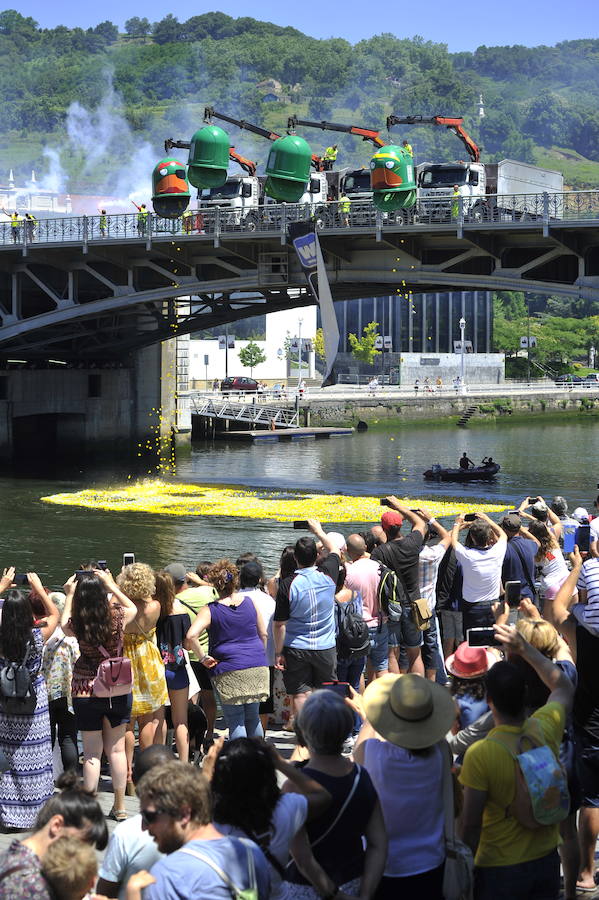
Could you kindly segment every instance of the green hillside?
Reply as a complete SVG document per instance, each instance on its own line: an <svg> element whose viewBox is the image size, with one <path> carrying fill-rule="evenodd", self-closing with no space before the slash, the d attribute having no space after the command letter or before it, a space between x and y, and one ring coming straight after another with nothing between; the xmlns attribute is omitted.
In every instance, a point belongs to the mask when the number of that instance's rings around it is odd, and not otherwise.
<svg viewBox="0 0 599 900"><path fill-rule="evenodd" d="M482 47L473 53L449 54L444 44L384 34L352 44L342 39L317 40L294 29L246 18L235 19L215 11L180 22L172 14L153 24L144 19L129 19L124 36L108 21L89 29L59 27L41 30L34 20L8 9L0 14L0 94L4 123L0 140L0 182L5 182L9 167L20 177L27 177L32 167L40 174L50 166L44 147L57 149L71 189L110 190L116 166L121 177L148 165L148 157L160 154L165 137L187 139L201 123L205 104L282 132L291 113L318 120L326 119L383 129L386 114L463 115L467 129L483 148L483 159L515 158L562 170L570 188L596 188L599 184L599 39L563 42L554 47ZM417 159L451 160L463 156L462 144L444 130L423 127L391 132L397 140L407 137L415 146ZM367 164L372 148L355 137L343 135L339 137L341 163ZM230 127L231 138L241 152L263 163L267 154L265 143ZM317 153L330 142L331 134L304 132ZM479 118L479 94L483 94L485 117Z"/></svg>

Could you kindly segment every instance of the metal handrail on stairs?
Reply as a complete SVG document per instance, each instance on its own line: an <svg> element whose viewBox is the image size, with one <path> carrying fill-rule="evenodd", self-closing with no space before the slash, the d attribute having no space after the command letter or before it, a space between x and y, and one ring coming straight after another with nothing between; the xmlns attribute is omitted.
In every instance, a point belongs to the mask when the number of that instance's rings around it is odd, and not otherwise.
<svg viewBox="0 0 599 900"><path fill-rule="evenodd" d="M268 427L289 428L298 427L298 410L291 408L286 408L250 403L235 403L228 400L222 400L207 398L197 398L191 395L190 402L192 414L208 417L241 422Z"/></svg>

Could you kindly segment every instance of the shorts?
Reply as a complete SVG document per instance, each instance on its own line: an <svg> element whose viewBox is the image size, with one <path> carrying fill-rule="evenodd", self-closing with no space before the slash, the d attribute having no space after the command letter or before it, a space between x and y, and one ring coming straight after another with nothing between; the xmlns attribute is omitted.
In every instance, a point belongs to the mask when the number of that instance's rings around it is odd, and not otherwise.
<svg viewBox="0 0 599 900"><path fill-rule="evenodd" d="M185 666L180 666L175 670L171 670L165 667L165 674L168 691L187 689L189 688L189 678Z"/></svg>
<svg viewBox="0 0 599 900"><path fill-rule="evenodd" d="M397 622L388 621L388 647L395 647L403 646L410 649L420 647L423 642L423 633L414 623L411 606L405 605L402 608L401 620Z"/></svg>
<svg viewBox="0 0 599 900"><path fill-rule="evenodd" d="M201 690L213 691L213 687L209 672L209 670L201 663L197 660L190 660L191 667L199 684Z"/></svg>
<svg viewBox="0 0 599 900"><path fill-rule="evenodd" d="M388 669L388 652L389 640L388 625L386 622L379 626L369 627L370 647L367 656L374 671L379 672L384 671Z"/></svg>
<svg viewBox="0 0 599 900"><path fill-rule="evenodd" d="M132 693L111 698L105 698L93 696L87 697L72 697L77 731L85 732L102 730L104 719L107 719L111 727L114 728L130 722L132 703Z"/></svg>
<svg viewBox="0 0 599 900"><path fill-rule="evenodd" d="M298 649L290 647L284 647L283 652L286 667L282 674L286 691L291 695L308 692L318 688L325 682L336 680L336 648L321 650Z"/></svg>
<svg viewBox="0 0 599 900"><path fill-rule="evenodd" d="M599 808L599 746L583 729L575 728L576 761L581 792L581 806L588 808Z"/></svg>
<svg viewBox="0 0 599 900"><path fill-rule="evenodd" d="M442 641L454 641L456 646L464 641L463 621L463 617L461 612L454 610L439 610Z"/></svg>
<svg viewBox="0 0 599 900"><path fill-rule="evenodd" d="M266 700L260 703L259 710L259 714L269 714L274 713L274 699L273 695L274 691L274 673L275 671L274 666L269 666L269 698Z"/></svg>

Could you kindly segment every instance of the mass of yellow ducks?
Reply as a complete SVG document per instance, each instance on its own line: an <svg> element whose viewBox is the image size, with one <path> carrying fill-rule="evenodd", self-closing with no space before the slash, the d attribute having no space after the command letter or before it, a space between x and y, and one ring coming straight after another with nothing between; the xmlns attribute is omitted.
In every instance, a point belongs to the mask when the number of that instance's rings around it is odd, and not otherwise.
<svg viewBox="0 0 599 900"><path fill-rule="evenodd" d="M155 480L146 480L107 490L87 489L42 497L42 502L110 511L127 511L168 516L212 516L267 520L286 522L314 517L329 523L369 523L379 521L382 511L379 497L334 494L296 493L290 491L260 490L229 486L186 484ZM481 511L491 514L505 509L505 504L496 504L464 498L447 497L439 499L409 498L403 497L401 501L411 508L425 507L431 514L440 518Z"/></svg>

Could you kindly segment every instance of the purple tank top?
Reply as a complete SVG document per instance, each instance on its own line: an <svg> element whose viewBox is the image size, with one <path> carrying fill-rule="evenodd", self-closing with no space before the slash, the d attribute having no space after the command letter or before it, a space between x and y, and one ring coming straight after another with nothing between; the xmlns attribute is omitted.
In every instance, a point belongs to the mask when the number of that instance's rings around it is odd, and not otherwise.
<svg viewBox="0 0 599 900"><path fill-rule="evenodd" d="M217 601L209 604L211 623L208 629L210 655L218 660L218 665L211 670L215 674L267 665L265 649L257 631L257 616L255 607L251 599L245 596L240 604L233 608Z"/></svg>

